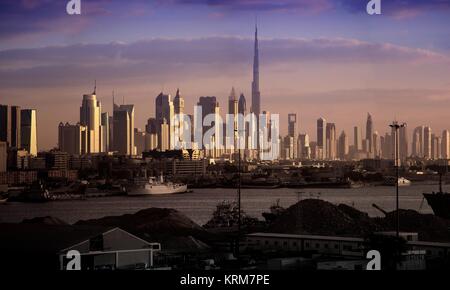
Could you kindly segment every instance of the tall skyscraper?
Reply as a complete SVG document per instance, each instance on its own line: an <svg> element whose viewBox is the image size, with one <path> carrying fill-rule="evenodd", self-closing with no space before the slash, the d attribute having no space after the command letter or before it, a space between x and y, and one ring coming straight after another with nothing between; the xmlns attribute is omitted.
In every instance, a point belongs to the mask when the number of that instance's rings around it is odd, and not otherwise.
<svg viewBox="0 0 450 290"><path fill-rule="evenodd" d="M326 126L326 150L327 154L326 157L328 160L332 160L336 159L336 128L334 123L327 123Z"/></svg>
<svg viewBox="0 0 450 290"><path fill-rule="evenodd" d="M174 117L175 111L174 105L170 94L165 94L164 95L162 91L157 97L155 103L155 110L156 108L155 116L158 126L157 125L158 143L159 149L161 150L164 148L160 147L164 144L169 144L167 150L172 149L170 141L171 135L172 137L173 132L171 132L171 121ZM162 134L161 128L163 124L167 125L168 130L167 134ZM168 138L168 140L163 140L163 138ZM181 110L181 106L179 106L179 110Z"/></svg>
<svg viewBox="0 0 450 290"><path fill-rule="evenodd" d="M326 120L322 117L317 120L317 151L319 152L318 156L315 157L318 159L323 159L327 156L326 149Z"/></svg>
<svg viewBox="0 0 450 290"><path fill-rule="evenodd" d="M11 110L10 108L11 114L11 142L9 146L18 148L21 147L21 140L20 142L21 136L21 108L18 106L11 106Z"/></svg>
<svg viewBox="0 0 450 290"><path fill-rule="evenodd" d="M297 126L297 114L293 113L289 113L291 114L288 114L288 136L292 137L292 139L293 145L292 143L293 150L292 155L294 159L298 158L298 148L297 141L298 143Z"/></svg>
<svg viewBox="0 0 450 290"><path fill-rule="evenodd" d="M348 139L346 134L345 131L342 131L339 137L338 144L338 157L340 160L344 160L347 158L349 151Z"/></svg>
<svg viewBox="0 0 450 290"><path fill-rule="evenodd" d="M101 141L101 152L109 152L110 150L110 120L108 112L105 112L101 114L101 136L102 134Z"/></svg>
<svg viewBox="0 0 450 290"><path fill-rule="evenodd" d="M226 144L232 145L233 148L236 148L238 135L239 134L238 129L238 124L239 104L237 99L236 96L234 87L233 87L230 93L230 95L228 101L228 114L233 116L233 132L232 136L233 136L231 140L227 139ZM232 148L226 148L228 149L232 149ZM226 131L225 129L224 132ZM231 137L226 137L229 138Z"/></svg>
<svg viewBox="0 0 450 290"><path fill-rule="evenodd" d="M424 135L423 137L424 147L423 157L429 159L431 159L432 158L431 153L431 141L432 143L431 134L431 128L427 126L427 127L424 128Z"/></svg>
<svg viewBox="0 0 450 290"><path fill-rule="evenodd" d="M101 148L101 137L102 139L101 130L101 103L97 100L95 88L93 94L89 94L83 95L82 107L80 107L80 125L87 127L87 140L88 146L87 153L96 153L100 152Z"/></svg>
<svg viewBox="0 0 450 290"><path fill-rule="evenodd" d="M414 129L413 133L412 150L412 156L417 157L424 157L424 126L419 126Z"/></svg>
<svg viewBox="0 0 450 290"><path fill-rule="evenodd" d="M220 109L219 104L215 96L203 96L199 98L197 105L202 108L202 119L204 123L205 117L209 115L214 116L213 120L210 125L202 125L203 138L205 139L205 134L212 133L206 141L207 145L210 149L214 148L216 150L208 150L207 154L211 157L218 157L221 153L219 145L223 143L222 139L223 137L223 128L220 123ZM213 128L213 132L209 130Z"/></svg>
<svg viewBox="0 0 450 290"><path fill-rule="evenodd" d="M431 159L436 160L441 158L441 137L434 134L432 134L431 137Z"/></svg>
<svg viewBox="0 0 450 290"><path fill-rule="evenodd" d="M400 127L399 132L399 151L400 161L403 162L408 158L408 145L407 128L405 125L404 127Z"/></svg>
<svg viewBox="0 0 450 290"><path fill-rule="evenodd" d="M114 150L124 155L134 155L136 154L134 138L134 105L123 105L117 106L116 104L113 114L114 126L113 124L114 132Z"/></svg>
<svg viewBox="0 0 450 290"><path fill-rule="evenodd" d="M310 159L311 157L311 152L309 136L308 134L299 134L298 141L298 148L299 146L298 153L298 157L302 159Z"/></svg>
<svg viewBox="0 0 450 290"><path fill-rule="evenodd" d="M441 150L442 158L446 159L450 159L450 134L448 130L443 130L442 135L442 139L441 146L442 146Z"/></svg>
<svg viewBox="0 0 450 290"><path fill-rule="evenodd" d="M368 156L373 156L373 124L372 117L369 112L367 116L366 129L366 139L365 137L367 144L367 153L370 155Z"/></svg>
<svg viewBox="0 0 450 290"><path fill-rule="evenodd" d="M362 150L362 133L360 128L356 126L354 128L354 141L353 143L355 152Z"/></svg>
<svg viewBox="0 0 450 290"><path fill-rule="evenodd" d="M6 142L7 146L11 146L11 110L9 106L7 105L0 105L0 142Z"/></svg>
<svg viewBox="0 0 450 290"><path fill-rule="evenodd" d="M0 141L0 172L6 172L7 170L7 143L3 141Z"/></svg>
<svg viewBox="0 0 450 290"><path fill-rule="evenodd" d="M68 123L64 124L61 122L58 128L58 144L59 150L73 155L81 155L87 153L87 146L88 148L87 139L87 127L80 125L81 124L72 125Z"/></svg>
<svg viewBox="0 0 450 290"><path fill-rule="evenodd" d="M25 109L21 111L21 118L20 116L21 122L21 147L28 151L31 156L37 156L38 151L37 138L37 113L35 109Z"/></svg>
<svg viewBox="0 0 450 290"><path fill-rule="evenodd" d="M241 93L239 98L238 105L238 110L239 114L241 114L245 116L247 108L246 107L246 100L244 94Z"/></svg>
<svg viewBox="0 0 450 290"><path fill-rule="evenodd" d="M373 151L373 156L374 158L378 158L381 157L381 141L379 133L376 130L373 134L372 141L373 141L372 145Z"/></svg>
<svg viewBox="0 0 450 290"><path fill-rule="evenodd" d="M258 31L256 26L255 29L254 51L253 73L252 90L252 101L251 112L255 114L258 118L261 111L260 89L259 84L259 57L258 36Z"/></svg>

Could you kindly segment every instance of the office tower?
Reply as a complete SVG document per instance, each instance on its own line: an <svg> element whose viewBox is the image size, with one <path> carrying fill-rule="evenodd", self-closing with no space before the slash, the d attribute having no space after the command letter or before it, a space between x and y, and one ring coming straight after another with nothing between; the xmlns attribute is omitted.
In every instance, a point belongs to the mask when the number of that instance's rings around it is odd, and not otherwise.
<svg viewBox="0 0 450 290"><path fill-rule="evenodd" d="M239 98L238 105L238 110L239 114L243 114L241 115L245 116L247 108L246 107L246 100L244 94L241 93Z"/></svg>
<svg viewBox="0 0 450 290"><path fill-rule="evenodd" d="M434 134L432 134L431 137L431 159L436 160L441 158L441 137L437 136Z"/></svg>
<svg viewBox="0 0 450 290"><path fill-rule="evenodd" d="M442 139L441 146L442 146L441 150L442 158L446 159L450 159L450 134L448 130L443 130L442 135Z"/></svg>
<svg viewBox="0 0 450 290"><path fill-rule="evenodd" d="M113 116L114 122L114 150L123 155L135 155L134 129L134 105L123 105L117 106L117 104L114 108Z"/></svg>
<svg viewBox="0 0 450 290"><path fill-rule="evenodd" d="M412 156L415 157L424 157L424 126L419 126L414 129L413 133L412 150Z"/></svg>
<svg viewBox="0 0 450 290"><path fill-rule="evenodd" d="M101 103L97 100L95 88L93 94L89 94L83 95L82 105L80 108L80 125L87 127L87 140L88 146L87 153L96 153L100 152L101 148Z"/></svg>
<svg viewBox="0 0 450 290"><path fill-rule="evenodd" d="M21 140L20 142L21 134L20 130L21 128L21 110L19 106L11 106L10 113L11 111L11 139L10 146L13 147L19 148L21 145Z"/></svg>
<svg viewBox="0 0 450 290"><path fill-rule="evenodd" d="M155 102L155 106L156 112L155 117L157 121L158 126L157 127L158 140L159 148L162 151L168 150L172 149L170 139L173 133L171 129L171 122L173 119L175 112L174 105L170 94L166 95L161 92L157 97ZM164 120L166 125L168 126L168 130L167 134L162 134L161 128L163 128ZM169 147L164 149L161 147L168 143ZM179 106L179 110L181 110L181 106ZM163 140L163 138L167 138L167 140ZM181 105L181 99L180 102Z"/></svg>
<svg viewBox="0 0 450 290"><path fill-rule="evenodd" d="M7 143L3 141L0 141L0 172L6 172L7 170Z"/></svg>
<svg viewBox="0 0 450 290"><path fill-rule="evenodd" d="M109 144L110 138L110 125L109 120L110 120L108 112L106 112L101 114L101 152L109 152L110 150L110 142Z"/></svg>
<svg viewBox="0 0 450 290"><path fill-rule="evenodd" d="M362 150L362 136L361 129L359 127L355 126L354 129L354 140L353 144L355 152L358 152Z"/></svg>
<svg viewBox="0 0 450 290"><path fill-rule="evenodd" d="M308 134L299 134L298 139L298 148L299 146L298 153L298 157L302 159L310 159L311 157L311 152L309 136Z"/></svg>
<svg viewBox="0 0 450 290"><path fill-rule="evenodd" d="M289 113L291 114L288 114L288 136L292 137L293 139L293 157L294 159L298 158L298 150L297 141L298 137L297 132L297 114L293 113Z"/></svg>
<svg viewBox="0 0 450 290"><path fill-rule="evenodd" d="M399 132L399 152L400 160L401 162L405 161L408 157L408 145L407 132L407 128L405 125L404 127L400 127Z"/></svg>
<svg viewBox="0 0 450 290"><path fill-rule="evenodd" d="M19 147L26 149L29 153L29 154L33 156L37 156L38 151L37 140L37 113L35 109L25 109L21 111L21 146Z"/></svg>
<svg viewBox="0 0 450 290"><path fill-rule="evenodd" d="M349 151L348 139L346 134L345 131L342 131L339 137L338 146L339 150L338 151L338 157L340 160L344 160L347 159L347 158Z"/></svg>
<svg viewBox="0 0 450 290"><path fill-rule="evenodd" d="M110 116L108 116L109 134L108 138L109 138L108 142L109 146L109 151L113 151L114 148L113 147L114 142L113 141L113 133L114 129L113 128L113 124L114 120L112 115Z"/></svg>
<svg viewBox="0 0 450 290"><path fill-rule="evenodd" d="M159 149L159 150L163 152L169 150L170 150L169 128L169 125L165 117L160 125L159 133L160 131L160 137L158 141Z"/></svg>
<svg viewBox="0 0 450 290"><path fill-rule="evenodd" d="M425 127L423 133L424 134L423 137L423 157L427 159L431 159L431 128L429 127Z"/></svg>
<svg viewBox="0 0 450 290"><path fill-rule="evenodd" d="M184 135L183 137L185 127L184 120L184 113L185 105L184 98L180 95L180 91L178 88L177 91L173 101L174 109L174 115L178 117L178 126L174 127L173 130L176 130L178 133L179 140L176 141L180 142L187 141L189 140L184 140Z"/></svg>
<svg viewBox="0 0 450 290"><path fill-rule="evenodd" d="M204 139L209 130L209 136L208 140L204 140L204 145L206 149L210 149L214 148L216 150L208 150L209 157L216 157L220 154L220 150L219 145L222 144L222 131L223 129L220 123L220 108L218 102L214 96L203 96L199 98L197 105L202 108L202 118L203 122L202 129ZM213 122L208 122L212 125L204 125L205 119L208 114ZM211 133L210 129L214 129Z"/></svg>
<svg viewBox="0 0 450 290"><path fill-rule="evenodd" d="M373 134L372 140L373 156L375 158L379 158L381 156L380 151L381 146L380 141L380 137L377 131L376 130Z"/></svg>
<svg viewBox="0 0 450 290"><path fill-rule="evenodd" d="M150 150L154 150L158 148L158 136L157 131L158 133L158 126L160 126L157 121L156 118L150 118L147 120L146 129L146 143L145 148L146 146L146 151Z"/></svg>
<svg viewBox="0 0 450 290"><path fill-rule="evenodd" d="M373 124L372 117L369 112L367 116L366 129L366 150L370 157L374 156L373 155Z"/></svg>
<svg viewBox="0 0 450 290"><path fill-rule="evenodd" d="M136 155L141 155L145 150L146 152L146 133L137 128L135 128L134 131L134 136L136 151Z"/></svg>
<svg viewBox="0 0 450 290"><path fill-rule="evenodd" d="M230 145L233 147L231 148L226 148L228 149L232 149L236 148L237 143L237 139L239 135L238 129L238 121L239 107L238 100L237 100L234 87L233 87L230 93L230 95L228 101L228 115L232 115L233 121L233 130L232 135L228 135L227 137L226 144ZM226 130L223 131L226 132Z"/></svg>
<svg viewBox="0 0 450 290"><path fill-rule="evenodd" d="M336 159L336 128L334 123L327 123L326 126L326 150L327 154L326 157L328 160L332 160Z"/></svg>
<svg viewBox="0 0 450 290"><path fill-rule="evenodd" d="M0 142L6 142L8 147L11 143L11 109L9 106L5 105L0 105Z"/></svg>
<svg viewBox="0 0 450 290"><path fill-rule="evenodd" d="M64 124L61 122L58 128L58 146L59 150L67 153L73 155L81 155L87 153L88 145L88 140L87 135L88 131L87 127L79 124L73 125L68 123Z"/></svg>
<svg viewBox="0 0 450 290"><path fill-rule="evenodd" d="M252 90L252 101L251 112L255 114L258 118L261 111L260 95L259 80L259 60L258 39L258 31L256 26L255 29L254 51L253 73Z"/></svg>
<svg viewBox="0 0 450 290"><path fill-rule="evenodd" d="M317 120L317 151L320 152L316 157L318 160L323 159L327 156L326 153L326 120L322 117Z"/></svg>
<svg viewBox="0 0 450 290"><path fill-rule="evenodd" d="M388 133L386 133L383 140L384 140L384 143L382 147L383 152L382 156L386 159L394 159L393 142L393 136L392 136Z"/></svg>

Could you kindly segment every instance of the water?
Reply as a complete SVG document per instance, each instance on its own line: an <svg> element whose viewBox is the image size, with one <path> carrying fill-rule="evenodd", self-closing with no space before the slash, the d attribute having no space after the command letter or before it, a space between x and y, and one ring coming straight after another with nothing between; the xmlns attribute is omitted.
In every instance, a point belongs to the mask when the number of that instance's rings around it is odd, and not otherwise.
<svg viewBox="0 0 450 290"><path fill-rule="evenodd" d="M0 206L0 222L19 222L26 218L45 216L51 216L59 218L69 223L73 223L77 221L136 212L139 210L151 207L168 208L175 208L197 223L203 225L209 220L218 202L225 200L232 200L237 198L237 189L229 189L217 188L215 189L196 189L191 193L161 196L129 197L123 196L96 198L85 200L61 201L38 204L10 203ZM353 206L362 211L366 212L371 216L382 216L381 212L372 207L373 202L388 212L395 209L395 187L376 186L378 187L371 187L348 189L289 189L285 188L275 189L242 189L242 208L249 215L262 219L261 213L265 211L279 199L281 206L287 207L295 203L300 199L319 198L337 204L342 203ZM439 189L436 184L414 184L406 187L400 187L400 208L411 209L424 213L432 213L431 209L423 198L422 193Z"/></svg>

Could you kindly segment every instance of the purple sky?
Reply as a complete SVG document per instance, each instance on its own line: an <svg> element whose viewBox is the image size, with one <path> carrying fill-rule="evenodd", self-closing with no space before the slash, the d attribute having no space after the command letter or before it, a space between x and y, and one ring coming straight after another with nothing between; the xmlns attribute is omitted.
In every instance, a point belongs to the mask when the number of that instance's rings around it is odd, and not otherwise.
<svg viewBox="0 0 450 290"><path fill-rule="evenodd" d="M450 127L448 108L450 103L450 0L382 0L382 16L368 16L365 11L366 0L289 0L277 1L255 0L184 0L154 1L82 0L82 16L68 16L65 11L66 0L0 0L0 103L15 104L38 109L38 134L40 149L56 146L57 126L60 121L78 122L82 94L92 92L94 79L98 82L98 96L105 110L111 111L111 92L115 90L117 98L136 105L136 125L142 129L147 118L154 114L154 98L162 90L173 95L179 86L189 111L201 95L214 95L218 97L224 113L227 96L233 86L250 100L253 30L257 16L260 35L260 62L262 109L281 114L282 133L286 131L286 114L292 112L299 114L299 132L308 132L315 140L315 120L321 116L336 124L338 133L343 129L352 137L352 125L364 126L367 111L373 115L376 130L384 134L393 118L408 122L410 129L418 125L430 125L436 133Z"/></svg>

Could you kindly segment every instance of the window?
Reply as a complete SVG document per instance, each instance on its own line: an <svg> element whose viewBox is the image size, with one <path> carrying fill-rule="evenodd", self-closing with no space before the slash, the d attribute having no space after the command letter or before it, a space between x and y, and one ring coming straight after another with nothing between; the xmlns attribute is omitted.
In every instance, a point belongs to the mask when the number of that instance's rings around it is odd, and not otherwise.
<svg viewBox="0 0 450 290"><path fill-rule="evenodd" d="M320 244L318 243L317 242L315 246L317 247L315 248L320 248Z"/></svg>

